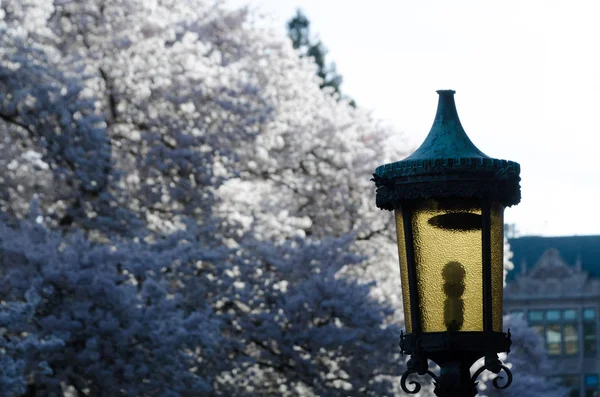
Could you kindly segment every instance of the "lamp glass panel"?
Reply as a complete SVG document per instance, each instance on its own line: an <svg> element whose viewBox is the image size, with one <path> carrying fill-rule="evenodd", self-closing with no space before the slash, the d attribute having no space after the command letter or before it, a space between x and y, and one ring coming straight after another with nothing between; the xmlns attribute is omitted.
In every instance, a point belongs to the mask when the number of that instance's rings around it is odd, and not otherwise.
<svg viewBox="0 0 600 397"><path fill-rule="evenodd" d="M479 201L469 200L439 200L429 199L415 204L412 213L412 225L414 244L414 252L422 328L424 332L465 331L483 331L482 262L482 209ZM501 296L500 301L495 303L499 308L499 319L502 315ZM502 238L502 232L494 234L496 239ZM497 251L496 260L502 257ZM497 320L495 326L501 327Z"/></svg>
<svg viewBox="0 0 600 397"><path fill-rule="evenodd" d="M504 255L504 207L499 203L493 203L490 207L490 222L491 266L491 272L492 312L492 330L498 332L502 332L503 324L503 303L504 263L503 259Z"/></svg>
<svg viewBox="0 0 600 397"><path fill-rule="evenodd" d="M412 330L411 308L410 303L410 294L408 276L406 248L406 242L404 230L404 225L401 208L395 211L396 219L396 223L397 239L399 258L402 292L406 332L411 334Z"/></svg>

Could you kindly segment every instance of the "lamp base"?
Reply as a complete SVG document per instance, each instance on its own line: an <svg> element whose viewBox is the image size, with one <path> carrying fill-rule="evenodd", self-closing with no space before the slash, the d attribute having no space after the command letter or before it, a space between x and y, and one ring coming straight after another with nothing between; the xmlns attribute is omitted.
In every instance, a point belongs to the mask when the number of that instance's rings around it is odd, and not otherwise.
<svg viewBox="0 0 600 397"><path fill-rule="evenodd" d="M508 352L510 345L510 330L507 334L499 333L487 334L487 339L485 333L471 333L471 345L467 347L464 338L468 336L464 334L421 334L417 341L412 335L402 335L401 345L403 352L411 354L405 373L401 377L401 389L408 394L417 394L422 386L415 380L409 382L412 387L407 386L408 377L412 374L424 375L428 374L433 378L435 387L434 392L437 397L475 397L477 393L477 379L482 372L486 370L498 374L502 371L506 372L507 378L504 384L498 383L505 378L498 376L493 380L493 385L499 389L507 388L512 382L512 374L509 368L503 365L496 353L504 351ZM470 367L482 356L485 357L483 366L476 370L471 377ZM428 359L434 361L440 368L440 376L434 373L428 369ZM414 345L415 349L411 349Z"/></svg>
<svg viewBox="0 0 600 397"><path fill-rule="evenodd" d="M475 397L477 394L477 378L485 369L497 374L502 370L507 374L507 379L505 383L501 385L498 381L504 378L498 375L493 381L493 385L499 389L507 388L512 382L512 374L509 368L503 365L498 358L496 353L486 355L484 365L481 367L471 376L470 369L474 362L478 360L480 356L470 355L465 355L461 357L439 356L431 359L440 366L440 376L427 369L427 359L423 358L413 357L408 361L408 370L402 375L401 382L401 387L404 392L408 394L415 394L420 391L421 385L415 381L409 381L413 388L409 388L406 383L410 375L416 373L420 375L428 374L433 378L435 387L434 394L439 397Z"/></svg>

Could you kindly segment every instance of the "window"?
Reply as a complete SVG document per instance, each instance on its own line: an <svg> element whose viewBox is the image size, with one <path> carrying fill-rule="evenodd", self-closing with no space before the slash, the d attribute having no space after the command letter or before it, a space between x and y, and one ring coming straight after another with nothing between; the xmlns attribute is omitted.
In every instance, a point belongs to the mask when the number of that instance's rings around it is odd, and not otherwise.
<svg viewBox="0 0 600 397"><path fill-rule="evenodd" d="M591 308L587 308L583 310L583 348L584 356L589 357L595 357L597 353L597 340L596 317L596 309Z"/></svg>
<svg viewBox="0 0 600 397"><path fill-rule="evenodd" d="M544 326L542 325L535 325L531 327L543 338L545 338Z"/></svg>
<svg viewBox="0 0 600 397"><path fill-rule="evenodd" d="M548 355L560 355L561 353L562 336L561 331L561 325L548 325L546 328L546 348Z"/></svg>
<svg viewBox="0 0 600 397"><path fill-rule="evenodd" d="M584 376L585 393L585 397L598 397L598 388L599 382L598 375L596 374L588 374Z"/></svg>
<svg viewBox="0 0 600 397"><path fill-rule="evenodd" d="M578 317L577 315L577 311L573 309L562 310L563 326L563 353L566 355L577 355L579 352L579 341L580 337L579 332L579 325L577 321Z"/></svg>
<svg viewBox="0 0 600 397"><path fill-rule="evenodd" d="M592 323L583 323L583 348L584 356L588 357L592 357L596 356L596 325Z"/></svg>
<svg viewBox="0 0 600 397"><path fill-rule="evenodd" d="M596 318L596 310L593 308L588 308L583 310L583 317L584 321L589 320L595 320Z"/></svg>
<svg viewBox="0 0 600 397"><path fill-rule="evenodd" d="M544 312L540 310L532 310L528 312L528 318L530 322L534 322L543 321L544 317Z"/></svg>
<svg viewBox="0 0 600 397"><path fill-rule="evenodd" d="M576 375L569 375L567 376L562 376L558 378L561 385L569 389L568 397L580 397L580 377Z"/></svg>
<svg viewBox="0 0 600 397"><path fill-rule="evenodd" d="M544 340L548 356L569 355L578 355L580 350L580 325L578 321L579 317L579 311L575 309L557 309L539 310L528 310L527 316L530 325ZM588 333L584 333L583 346L591 350L591 345L596 343L595 322L593 326L588 326ZM594 309L586 309L585 314L588 318L595 318L595 313ZM588 342L586 342L585 335L587 335Z"/></svg>
<svg viewBox="0 0 600 397"><path fill-rule="evenodd" d="M550 322L559 321L561 318L561 314L560 310L547 310L546 313L546 320Z"/></svg>
<svg viewBox="0 0 600 397"><path fill-rule="evenodd" d="M578 350L579 343L578 345L579 339L578 332L576 324L566 324L563 326L564 346L564 354L569 355L573 355L578 354L579 348Z"/></svg>
<svg viewBox="0 0 600 397"><path fill-rule="evenodd" d="M573 309L566 309L568 310L563 310L563 317L565 321L576 321L577 319L577 311Z"/></svg>
<svg viewBox="0 0 600 397"><path fill-rule="evenodd" d="M598 375L594 374L589 374L585 376L585 382L586 388L589 387L597 387L598 385Z"/></svg>

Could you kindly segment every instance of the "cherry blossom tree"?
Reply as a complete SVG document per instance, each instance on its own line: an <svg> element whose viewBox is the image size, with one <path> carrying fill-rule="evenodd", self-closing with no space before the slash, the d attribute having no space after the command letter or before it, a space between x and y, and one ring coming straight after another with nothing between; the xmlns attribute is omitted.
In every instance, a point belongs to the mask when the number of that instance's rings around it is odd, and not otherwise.
<svg viewBox="0 0 600 397"><path fill-rule="evenodd" d="M10 395L60 395L65 389L80 395L229 395L264 394L390 395L394 388L389 378L399 374L398 327L386 322L392 312L390 307L371 298L371 285L343 275L341 270L365 262L353 240L356 234L367 233L363 215L377 213L369 207L370 171L386 150L378 145L387 132L365 114L321 91L312 63L300 59L283 35L255 27L245 10L230 11L211 1L124 1L3 1L1 22L3 49L0 67L2 160L8 171L2 178L2 253L4 349L8 352L3 391ZM247 207L240 200L247 191L256 195Z"/></svg>
<svg viewBox="0 0 600 397"><path fill-rule="evenodd" d="M150 395L183 396L212 391L211 374L218 373L219 363L215 360L221 338L219 331L220 323L207 302L191 311L184 309L181 294L168 286L168 278L161 277L164 267L169 266L174 259L183 260L189 256L199 261L214 258L216 253L195 246L178 244L168 249L168 243L154 246L138 243L117 245L95 245L86 240L81 233L65 238L35 222L22 222L17 229L0 224L0 244L2 276L1 294L7 303L2 316L3 341L18 360L14 365L20 370L20 383L15 372L1 380L3 393L7 390L26 396L61 396L65 387L75 389L78 395ZM199 349L201 354L192 354Z"/></svg>
<svg viewBox="0 0 600 397"><path fill-rule="evenodd" d="M197 231L193 227L152 244L137 242L110 244L91 243L79 232L67 238L33 221L21 221L18 228L0 224L0 242L2 281L0 291L6 304L0 312L7 366L0 383L7 395L58 396L70 388L80 395L190 396L205 393L228 395L390 395L395 386L389 381L399 374L401 362L395 343L399 335L398 327L382 325L393 309L371 299L369 286L338 275L340 268L362 260L348 249L353 237L315 241L297 238L279 246L257 241L252 256L249 249L243 257L225 248L209 249L200 246L192 238Z"/></svg>
<svg viewBox="0 0 600 397"><path fill-rule="evenodd" d="M55 108L26 91L31 77L6 73L6 98L22 98L23 104L8 104L4 119L11 127L50 142L54 129L67 137L54 145L55 155L42 148L33 148L53 172L64 173L70 162L58 154L70 148L75 163L85 157L103 164L88 164L98 175L85 181L77 200L87 202L86 190L105 191L111 180L120 197L106 197L108 208L59 216L64 223L80 225L90 218L106 217L109 223L116 208L126 207L148 223L161 223L160 227L174 226L173 215L201 217L214 201L210 196L218 189L220 205L216 209L228 219L237 219L237 234L252 228L266 236L300 233L327 235L359 230L366 235L381 230L371 203L369 178L374 166L399 154L389 148L389 131L376 123L365 111L353 108L320 91L312 62L299 58L283 34L251 27L251 19L244 10L229 11L211 1L186 1L174 3L167 1L56 1L52 6L31 1L4 1L4 29L21 44L6 44L26 67L42 64L48 83L54 91L70 93L70 97L52 96ZM249 183L258 196L253 208L238 209L246 204L230 192L245 192ZM42 123L35 116L41 106L49 117ZM59 72L72 78L67 82L52 76ZM27 203L32 191L15 200ZM75 165L82 176L90 176L81 165ZM74 131L66 134L61 119ZM11 94L23 84L22 96ZM56 156L67 164L52 163ZM70 134L78 137L78 142L69 141ZM30 106L25 98L36 98ZM95 118L81 118L90 112ZM95 127L93 135L84 129ZM15 154L17 166L22 154ZM87 112L76 107L89 106Z"/></svg>

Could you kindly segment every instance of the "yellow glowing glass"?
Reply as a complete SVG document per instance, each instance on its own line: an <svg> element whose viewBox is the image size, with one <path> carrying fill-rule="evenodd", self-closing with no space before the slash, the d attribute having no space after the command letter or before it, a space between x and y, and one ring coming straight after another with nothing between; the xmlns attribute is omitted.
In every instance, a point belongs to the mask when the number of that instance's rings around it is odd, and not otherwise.
<svg viewBox="0 0 600 397"><path fill-rule="evenodd" d="M504 265L503 261L504 247L504 222L503 218L504 208L500 203L494 203L491 207L491 267L492 283L491 287L492 291L492 323L493 331L502 332L503 322L503 279Z"/></svg>
<svg viewBox="0 0 600 397"><path fill-rule="evenodd" d="M397 209L396 212L396 226L398 247L401 279L405 325L407 333L412 333L412 328L410 298L406 252L406 242L404 232L404 226L401 209Z"/></svg>
<svg viewBox="0 0 600 397"><path fill-rule="evenodd" d="M422 332L467 331L483 331L483 294L482 243L482 210L480 201L458 200L436 200L432 199L415 204L412 208L411 225L413 233L413 244L417 287L417 291L409 291L404 228L401 209L396 210L396 221L405 317L407 333L412 333L411 312L409 293L418 293ZM494 331L502 332L503 216L503 206L494 203L491 207L491 236L492 286L492 327Z"/></svg>

